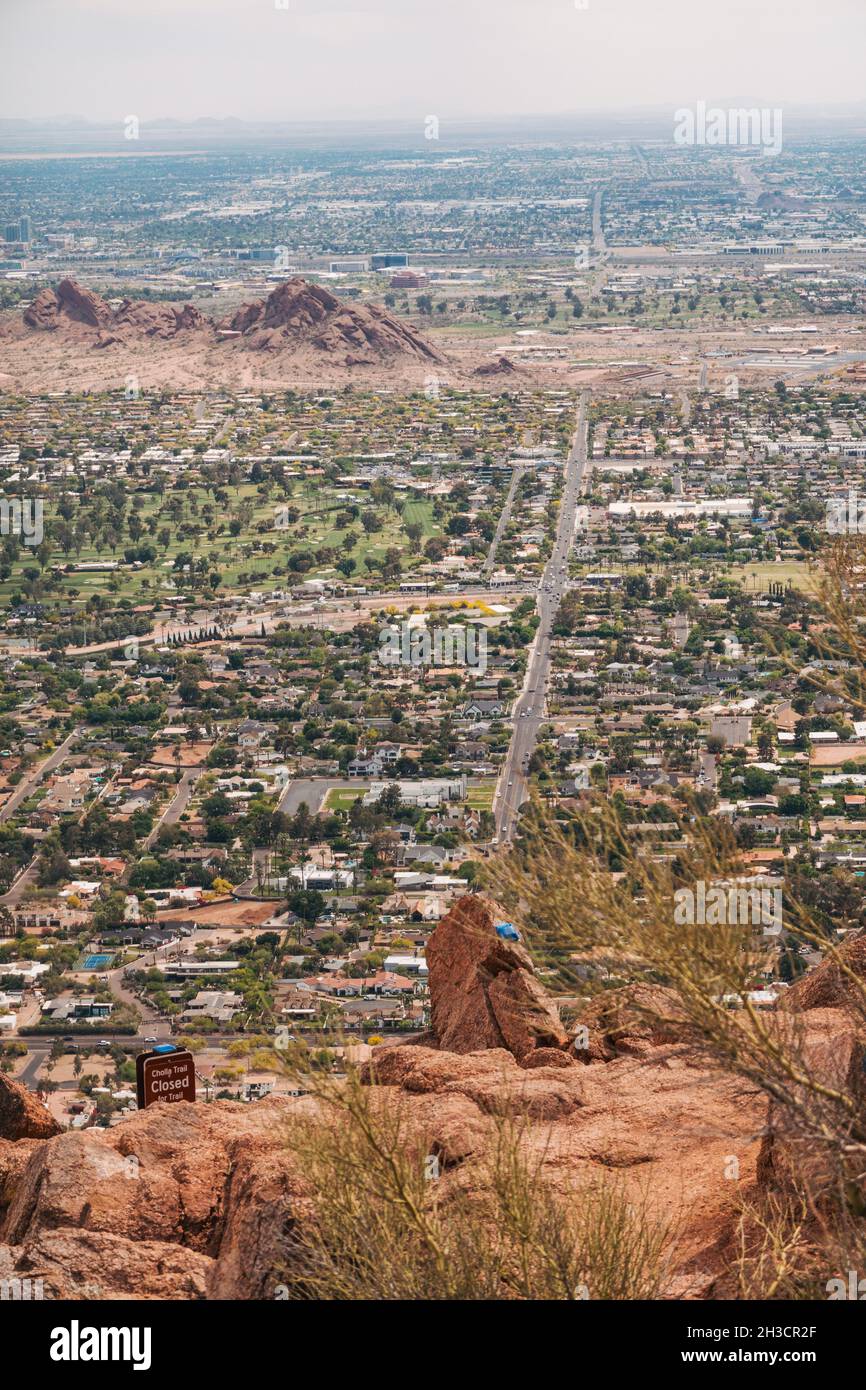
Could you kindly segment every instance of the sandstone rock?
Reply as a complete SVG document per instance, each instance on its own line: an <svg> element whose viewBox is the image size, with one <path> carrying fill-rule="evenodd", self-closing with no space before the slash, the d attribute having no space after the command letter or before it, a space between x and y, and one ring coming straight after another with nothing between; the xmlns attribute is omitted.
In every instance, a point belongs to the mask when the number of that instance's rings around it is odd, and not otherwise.
<svg viewBox="0 0 866 1390"><path fill-rule="evenodd" d="M233 316L218 325L219 330L240 333L244 344L256 350L312 347L321 353L340 357L344 365L363 365L397 355L407 355L432 362L441 360L441 355L411 328L378 306L350 304L340 300L327 290L293 277L276 288L265 300L243 305Z"/></svg>
<svg viewBox="0 0 866 1390"><path fill-rule="evenodd" d="M795 982L784 994L780 1006L787 1011L803 1012L808 1010L840 1007L848 1003L858 1003L861 1014L863 1010L862 996L855 985L845 974L834 959L827 957L815 968ZM866 989L866 930L862 930L854 936L848 938L839 949L839 954L846 967L861 980Z"/></svg>
<svg viewBox="0 0 866 1390"><path fill-rule="evenodd" d="M316 1107L312 1098L270 1098L245 1106L233 1102L151 1107L111 1129L69 1132L48 1140L0 1145L0 1191L7 1205L0 1233L0 1273L43 1278L55 1298L271 1298L291 1264L298 1228L311 1215L301 1173L295 1173L287 1142L290 1126ZM399 1110L402 1143L441 1160L443 1192L479 1190L488 1181L486 1156L500 1116L508 1116L531 1164L561 1193L576 1196L613 1171L639 1201L648 1193L653 1213L683 1222L671 1275L706 1293L724 1269L739 1196L753 1181L757 1134L764 1122L767 1104L738 1081L699 1065L687 1045L669 1043L644 1060L623 1055L600 1067L576 1067L557 1049L534 1049L528 1070L505 1047L461 1055L412 1044L377 1047L367 1068L376 1084L371 1103ZM731 1153L740 1157L741 1183L725 1181L725 1163Z"/></svg>
<svg viewBox="0 0 866 1390"><path fill-rule="evenodd" d="M29 1146L25 1164L10 1165L0 1150L0 1173L7 1206L0 1228L0 1239L17 1272L42 1273L61 1297L203 1297L208 1277L214 1277L221 1289L234 1287L232 1273L219 1270L220 1259L231 1260L237 1234L255 1227L254 1212L263 1210L267 1191L261 1167L251 1171L263 1153L265 1163L278 1166L286 1160L282 1119L295 1102L287 1099L250 1106L227 1102L211 1105L153 1106L111 1129L66 1132L49 1141ZM242 1277L245 1293L225 1293L218 1296L262 1296L249 1291L270 1274L253 1266ZM280 1199L279 1221L285 1221L288 1210L286 1189ZM260 1237L261 1260L268 1263L267 1243ZM269 1224L278 1217L270 1206Z"/></svg>
<svg viewBox="0 0 866 1390"><path fill-rule="evenodd" d="M258 1143L237 1145L225 1192L225 1213L217 1233L216 1258L209 1267L207 1278L207 1296L212 1299L272 1299L286 1269L291 1262L293 1234L298 1217L308 1218L310 1214L288 1153L264 1139Z"/></svg>
<svg viewBox="0 0 866 1390"><path fill-rule="evenodd" d="M504 1048L520 1059L536 1048L567 1047L568 1037L555 1009L536 980L530 956L519 943L504 940L495 933L493 911L482 899L466 894L437 926L428 941L426 955L429 971L432 1030L441 1049L462 1054L488 1048Z"/></svg>
<svg viewBox="0 0 866 1390"><path fill-rule="evenodd" d="M412 328L379 306L350 303L295 277L278 286L266 299L244 305L232 316L216 325L191 304L126 300L115 310L97 295L67 278L54 289L41 290L23 313L24 326L41 331L63 330L62 337L82 340L102 352L148 339L157 344L170 341L187 332L209 346L214 340L233 352L239 349L280 352L315 366L368 367L403 358L407 366L445 362L443 356Z"/></svg>
<svg viewBox="0 0 866 1390"><path fill-rule="evenodd" d="M56 291L46 287L38 293L24 312L23 317L24 323L29 327L42 330L52 330L58 327L60 307L60 302Z"/></svg>
<svg viewBox="0 0 866 1390"><path fill-rule="evenodd" d="M40 1101L24 1087L0 1073L0 1139L15 1140L30 1138L46 1138L60 1133L60 1127Z"/></svg>
<svg viewBox="0 0 866 1390"><path fill-rule="evenodd" d="M757 1177L761 1187L802 1191L805 1185L813 1196L818 1196L832 1180L835 1169L830 1152L815 1139L815 1132L822 1118L829 1133L845 1131L845 1110L830 1097L817 1096L810 1088L790 1083L784 1100L771 1100L758 1160ZM866 1093L864 1036L845 1009L813 1007L801 1014L781 1013L776 1020L787 1050L798 1057L806 1074L822 1087L862 1101ZM797 1107L805 1108L812 1117L807 1127ZM857 1177L862 1170L862 1162L856 1161Z"/></svg>
<svg viewBox="0 0 866 1390"><path fill-rule="evenodd" d="M125 300L115 313L108 303L73 280L66 279L55 289L45 289L39 292L23 314L24 323L29 327L46 331L72 325L100 330L94 345L101 349L124 342L125 338L112 330L125 328L130 336L172 339L180 331L208 328L208 321L192 304L178 305L167 303Z"/></svg>
<svg viewBox="0 0 866 1390"><path fill-rule="evenodd" d="M634 986L600 995L584 1010L593 1048L605 1065L579 1066L550 1000L536 980L525 948L495 935L493 907L468 894L437 927L428 945L433 1038L374 1048L362 1076L372 1087L370 1103L398 1120L403 1153L438 1156L441 1172L440 1200L471 1197L489 1184L491 1146L505 1122L533 1171L568 1201L589 1201L599 1183L614 1180L630 1200L671 1225L670 1266L662 1296L695 1298L736 1296L730 1273L742 1203L770 1187L801 1185L804 1173L817 1192L831 1173L825 1155L803 1145L796 1112L797 1090L769 1106L759 1090L706 1062L672 993L656 986ZM291 1268L300 1231L311 1218L311 1200L288 1142L293 1124L315 1112L327 1123L341 1120L310 1097L271 1097L248 1106L227 1102L153 1106L109 1130L68 1131L51 1138L0 1139L0 1277L43 1278L53 1298L272 1299ZM827 1085L859 1098L864 1084L862 1041L848 1011L813 1005L803 1012L781 1011L767 1019L789 1045L800 1044L808 1068ZM13 1114L15 1134L46 1115L30 1095L0 1076L0 1106Z"/></svg>
<svg viewBox="0 0 866 1390"><path fill-rule="evenodd" d="M521 369L508 358L503 355L489 363L485 363L475 369L473 376L488 378L498 376L522 376Z"/></svg>
<svg viewBox="0 0 866 1390"><path fill-rule="evenodd" d="M114 326L133 330L137 334L164 340L173 339L179 332L208 328L208 320L191 304L177 305L170 303L159 303L125 300L114 316Z"/></svg>
<svg viewBox="0 0 866 1390"><path fill-rule="evenodd" d="M579 1067L565 1068L540 1065L527 1070L518 1064L506 1049L488 1049L460 1056L422 1048L396 1046L377 1048L372 1064L375 1069L367 1073L380 1084L397 1085L410 1094L461 1095L472 1101L482 1113L520 1115L534 1120L557 1119L570 1114L584 1103L586 1073Z"/></svg>
<svg viewBox="0 0 866 1390"><path fill-rule="evenodd" d="M212 1266L212 1260L178 1245L143 1239L136 1241L103 1233L63 1229L54 1231L40 1231L23 1247L0 1247L0 1277L41 1278L44 1282L44 1296L51 1299L90 1300L137 1300L200 1299L205 1296L207 1276Z"/></svg>
<svg viewBox="0 0 866 1390"><path fill-rule="evenodd" d="M640 1055L664 1043L689 1041L693 1032L673 991L659 986L637 984L599 993L581 1010L580 1023L589 1030L590 1049L574 1054L580 1060L608 1060L623 1054Z"/></svg>
<svg viewBox="0 0 866 1390"><path fill-rule="evenodd" d="M46 289L39 292L24 314L24 321L28 326L40 329L52 329L58 327L63 321L98 328L108 325L112 320L112 312L110 306L96 294L85 289L73 280L65 279L58 286L56 290Z"/></svg>
<svg viewBox="0 0 866 1390"><path fill-rule="evenodd" d="M0 1220L13 1199L31 1156L37 1149L41 1150L44 1141L37 1139L20 1139L16 1141L0 1139Z"/></svg>
<svg viewBox="0 0 866 1390"><path fill-rule="evenodd" d="M521 1069L534 1069L542 1067L549 1067L564 1069L577 1065L576 1061L569 1053L553 1048L540 1047L524 1055L520 1062Z"/></svg>

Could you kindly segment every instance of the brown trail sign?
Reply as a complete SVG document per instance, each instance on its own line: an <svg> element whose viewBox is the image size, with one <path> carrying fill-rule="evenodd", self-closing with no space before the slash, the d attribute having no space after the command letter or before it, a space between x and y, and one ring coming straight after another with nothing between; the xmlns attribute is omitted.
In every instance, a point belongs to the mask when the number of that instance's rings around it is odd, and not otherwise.
<svg viewBox="0 0 866 1390"><path fill-rule="evenodd" d="M195 1072L193 1055L188 1051L179 1050L172 1052L151 1052L139 1054L136 1059L136 1074L138 1109L144 1109L158 1101L176 1102L181 1101L195 1102Z"/></svg>

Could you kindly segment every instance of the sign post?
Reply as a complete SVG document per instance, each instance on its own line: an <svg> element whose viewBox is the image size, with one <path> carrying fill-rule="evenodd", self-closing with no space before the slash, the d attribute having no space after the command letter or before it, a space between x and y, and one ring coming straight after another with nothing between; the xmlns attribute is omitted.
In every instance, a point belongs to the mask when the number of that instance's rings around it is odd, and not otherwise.
<svg viewBox="0 0 866 1390"><path fill-rule="evenodd" d="M137 1055L136 1062L137 1102L139 1111L158 1101L174 1102L185 1101L195 1102L195 1072L193 1055L188 1051L177 1049L171 1044Z"/></svg>

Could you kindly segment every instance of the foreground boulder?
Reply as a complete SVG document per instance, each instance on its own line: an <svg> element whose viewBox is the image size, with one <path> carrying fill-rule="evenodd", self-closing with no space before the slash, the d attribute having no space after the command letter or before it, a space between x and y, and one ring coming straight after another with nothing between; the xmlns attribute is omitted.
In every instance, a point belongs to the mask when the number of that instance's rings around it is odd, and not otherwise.
<svg viewBox="0 0 866 1390"><path fill-rule="evenodd" d="M742 1077L727 1074L708 1058L670 991L641 984L599 995L584 1012L591 1044L579 1066L553 1003L535 978L527 951L496 935L494 906L467 894L437 927L428 946L432 1016L430 1034L406 1044L377 1046L363 1073L372 1108L381 1107L397 1124L401 1153L439 1159L441 1201L490 1190L490 1155L505 1125L538 1178L571 1203L586 1201L611 1177L647 1216L670 1226L665 1297L738 1297L735 1267L742 1211L772 1189L801 1189L804 1173L814 1191L832 1176L831 1156L805 1146L798 1106L813 1100L786 1081L769 1107L766 1094ZM33 1096L0 1075L0 1279L42 1279L47 1299L275 1299L298 1256L298 1238L314 1215L301 1164L293 1155L292 1134L314 1114L331 1123L341 1118L309 1096L269 1097L249 1105L232 1102L154 1105L109 1129L61 1132ZM814 1007L768 1015L768 1030L797 1052L830 1094L861 1097L865 1052L856 1024L844 1008Z"/></svg>
<svg viewBox="0 0 866 1390"><path fill-rule="evenodd" d="M440 1049L465 1054L489 1048L504 1048L520 1061L538 1048L566 1048L569 1038L550 999L536 980L531 959L521 944L500 938L495 931L493 908L478 896L465 895L433 931L426 949L431 1000L431 1032Z"/></svg>
<svg viewBox="0 0 866 1390"><path fill-rule="evenodd" d="M866 1016L866 930L862 930L846 940L838 950L839 962L828 954L817 967L800 978L784 993L782 1005L784 1009L797 1012L849 1006L857 1009L861 1016ZM851 972L856 977L853 981L845 970Z"/></svg>
<svg viewBox="0 0 866 1390"><path fill-rule="evenodd" d="M309 1200L289 1149L290 1128L310 1114L311 1098L270 1097L249 1105L225 1102L152 1106L108 1130L70 1131L52 1139L0 1146L0 1278L42 1278L47 1299L274 1299L295 1255L295 1232L310 1217ZM695 1064L685 1047L664 1047L651 1059L624 1057L592 1067L539 1065L525 1071L505 1048L460 1055L406 1044L375 1049L375 1104L400 1109L403 1141L440 1158L442 1194L471 1191L489 1182L486 1157L499 1115L511 1116L526 1156L556 1191L580 1200L586 1188L615 1174L637 1201L650 1194L653 1214L683 1223L671 1270L678 1288L705 1293L723 1276L740 1194L752 1185L765 1104L737 1081ZM741 1156L740 1183L726 1181L725 1164L730 1153Z"/></svg>
<svg viewBox="0 0 866 1390"><path fill-rule="evenodd" d="M0 1140L44 1139L60 1133L61 1128L41 1102L26 1088L0 1073Z"/></svg>

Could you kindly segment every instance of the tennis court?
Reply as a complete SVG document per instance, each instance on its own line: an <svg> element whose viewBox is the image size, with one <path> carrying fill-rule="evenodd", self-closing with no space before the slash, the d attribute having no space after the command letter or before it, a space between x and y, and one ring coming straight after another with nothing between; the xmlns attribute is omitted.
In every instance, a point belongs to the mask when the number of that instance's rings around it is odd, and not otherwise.
<svg viewBox="0 0 866 1390"><path fill-rule="evenodd" d="M85 957L80 968L89 971L96 971L103 970L110 966L114 958L114 953L109 953L105 954L90 954Z"/></svg>

